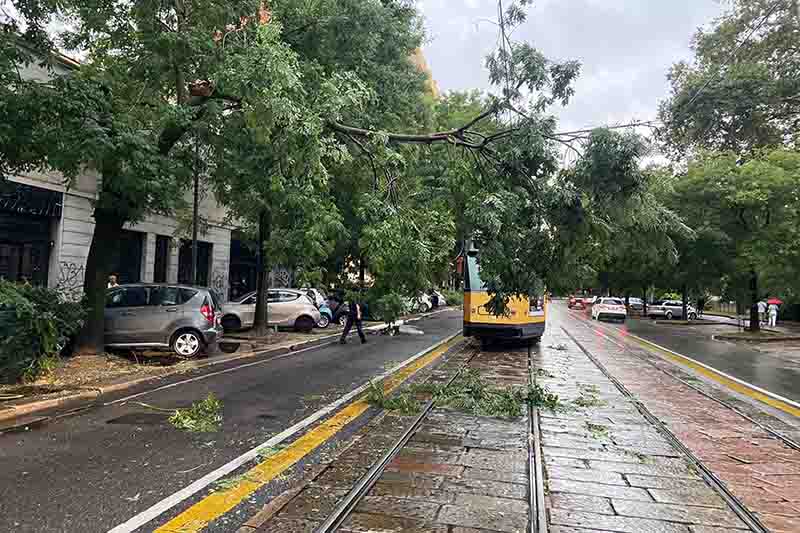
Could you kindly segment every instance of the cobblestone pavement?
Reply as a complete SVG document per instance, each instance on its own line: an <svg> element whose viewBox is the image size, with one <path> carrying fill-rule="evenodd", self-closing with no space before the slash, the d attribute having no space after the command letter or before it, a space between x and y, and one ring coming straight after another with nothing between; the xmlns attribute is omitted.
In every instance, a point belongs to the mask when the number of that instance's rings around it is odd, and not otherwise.
<svg viewBox="0 0 800 533"><path fill-rule="evenodd" d="M409 442L391 463L377 483L339 530L344 533L367 532L488 533L496 532L525 533L528 524L527 481L527 417L510 420L465 415L451 410L437 408L432 412ZM310 532L326 518L338 501L400 435L413 418L391 414L371 423L353 445L257 531L275 533ZM495 386L517 385L528 386L527 355L524 349L512 352L504 351L483 352L474 358L469 366L479 369L484 380ZM431 381L445 382L468 358L464 355L452 358L433 373Z"/></svg>
<svg viewBox="0 0 800 533"><path fill-rule="evenodd" d="M559 395L562 407L554 412L542 411L540 415L543 454L546 471L549 515L553 533L578 533L600 531L640 533L704 533L746 530L746 526L715 491L699 476L682 456L641 414L630 399L624 396L601 371L558 326L558 321L552 321L540 357L535 361L537 382Z"/></svg>
<svg viewBox="0 0 800 533"><path fill-rule="evenodd" d="M709 468L746 507L757 515L764 525L776 533L797 533L800 529L800 452L789 447L757 425L646 363L628 351L600 336L564 313L556 313L574 336L617 379L677 436L684 445ZM689 500L673 495L661 495L648 487L648 492L659 502L685 502ZM549 370L553 365L545 360L545 364ZM657 458L656 466L665 460ZM728 531L731 527L727 526L719 531Z"/></svg>

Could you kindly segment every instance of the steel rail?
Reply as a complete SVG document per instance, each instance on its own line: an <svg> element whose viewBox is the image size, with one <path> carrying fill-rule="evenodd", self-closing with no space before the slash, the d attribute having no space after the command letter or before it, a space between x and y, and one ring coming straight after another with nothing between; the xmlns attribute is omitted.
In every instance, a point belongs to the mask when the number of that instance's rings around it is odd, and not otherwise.
<svg viewBox="0 0 800 533"><path fill-rule="evenodd" d="M669 428L660 420L616 378L610 373L606 367L583 346L566 328L562 326L563 331L616 387L620 392L634 404L639 411L662 435L676 449L682 453L685 457L700 473L703 478L723 499L727 504L747 526L750 530L756 533L770 533L769 529L764 526L755 514L751 511L737 498L727 488L705 464L675 436Z"/></svg>

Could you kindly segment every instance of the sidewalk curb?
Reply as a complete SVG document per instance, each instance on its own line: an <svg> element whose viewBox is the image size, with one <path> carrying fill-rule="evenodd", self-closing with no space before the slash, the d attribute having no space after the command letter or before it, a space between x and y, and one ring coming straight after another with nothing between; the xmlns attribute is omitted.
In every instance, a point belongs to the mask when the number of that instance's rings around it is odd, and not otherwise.
<svg viewBox="0 0 800 533"><path fill-rule="evenodd" d="M94 387L88 387L71 394L52 399L36 400L16 405L0 406L0 423L26 416L44 410L75 402L95 400L103 395L128 389L145 382L158 380L184 372L206 368L221 364L235 362L239 360L270 355L277 356L304 349L334 344L341 334L336 333L304 341L258 351L216 356L200 361L194 361L187 367L157 374L116 381ZM448 307L406 319L397 321L392 324L398 326L423 319L444 312L455 309ZM384 322L364 328L365 331L379 331L390 325ZM12 425L8 427L1 427L0 431L5 431L16 427ZM349 336L357 334L353 331Z"/></svg>

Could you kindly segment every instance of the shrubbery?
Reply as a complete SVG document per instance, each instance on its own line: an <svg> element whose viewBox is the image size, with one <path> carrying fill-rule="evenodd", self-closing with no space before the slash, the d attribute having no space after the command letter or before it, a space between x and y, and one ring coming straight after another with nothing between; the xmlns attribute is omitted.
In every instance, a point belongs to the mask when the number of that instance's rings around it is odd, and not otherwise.
<svg viewBox="0 0 800 533"><path fill-rule="evenodd" d="M451 290L443 290L442 293L446 300L447 306L463 306L463 292L458 290L455 291Z"/></svg>
<svg viewBox="0 0 800 533"><path fill-rule="evenodd" d="M66 300L61 293L56 290L24 284L0 281L0 378L5 381L33 380L52 369L61 351L82 326L85 315L84 307L79 303Z"/></svg>

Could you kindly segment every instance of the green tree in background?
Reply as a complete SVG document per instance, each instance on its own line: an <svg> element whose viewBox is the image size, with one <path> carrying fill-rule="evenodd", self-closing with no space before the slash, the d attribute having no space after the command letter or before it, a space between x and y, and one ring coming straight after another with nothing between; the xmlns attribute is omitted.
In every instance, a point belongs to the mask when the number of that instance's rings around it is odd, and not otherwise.
<svg viewBox="0 0 800 533"><path fill-rule="evenodd" d="M748 153L760 147L781 145L794 146L800 118L800 50L797 46L799 25L795 0L736 0L730 12L720 18L710 31L698 30L693 43L695 54L694 63L680 62L673 66L668 76L672 87L671 96L660 105L659 117L665 124L662 134L666 147L676 155L685 154L688 149L703 148Z"/></svg>

